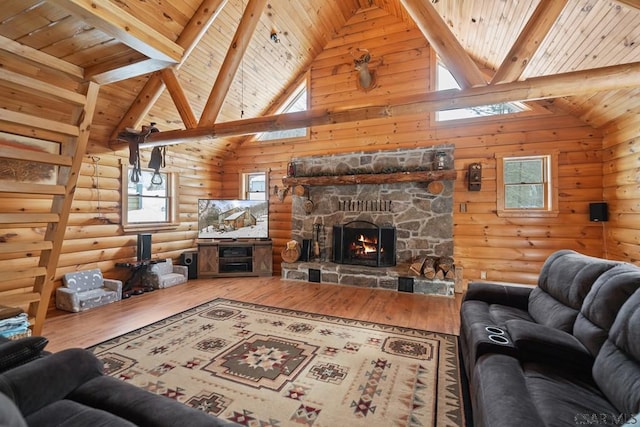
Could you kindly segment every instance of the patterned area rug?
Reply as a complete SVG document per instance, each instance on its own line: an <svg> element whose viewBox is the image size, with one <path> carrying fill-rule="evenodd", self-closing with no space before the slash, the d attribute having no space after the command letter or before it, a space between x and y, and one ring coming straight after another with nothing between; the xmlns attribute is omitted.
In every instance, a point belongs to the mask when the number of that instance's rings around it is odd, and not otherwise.
<svg viewBox="0 0 640 427"><path fill-rule="evenodd" d="M221 299L210 302L96 346L90 349L103 361L108 374L214 415L247 426L380 427L399 426L464 426L464 420L455 336Z"/></svg>

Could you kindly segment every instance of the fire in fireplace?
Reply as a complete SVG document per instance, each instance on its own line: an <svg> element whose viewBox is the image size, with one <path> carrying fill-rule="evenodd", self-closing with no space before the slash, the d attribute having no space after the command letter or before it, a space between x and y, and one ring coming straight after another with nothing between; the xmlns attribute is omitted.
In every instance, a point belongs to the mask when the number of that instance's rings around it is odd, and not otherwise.
<svg viewBox="0 0 640 427"><path fill-rule="evenodd" d="M342 264L350 264L380 267L396 266L396 228L391 226L380 226L367 221L353 221L348 223L333 226L333 261Z"/></svg>

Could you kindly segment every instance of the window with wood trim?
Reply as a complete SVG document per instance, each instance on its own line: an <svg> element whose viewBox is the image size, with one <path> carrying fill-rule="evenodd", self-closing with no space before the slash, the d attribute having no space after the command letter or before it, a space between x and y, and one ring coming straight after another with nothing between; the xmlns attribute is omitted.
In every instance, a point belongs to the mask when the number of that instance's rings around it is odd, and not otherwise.
<svg viewBox="0 0 640 427"><path fill-rule="evenodd" d="M558 181L557 174L558 156L557 152L547 154L513 155L496 155L497 203L497 215L503 217L531 217L558 216Z"/></svg>
<svg viewBox="0 0 640 427"><path fill-rule="evenodd" d="M140 174L134 173L133 168L123 164L122 169L123 178L122 199L122 224L125 231L139 231L175 228L178 224L178 177L176 173L163 171L155 175L155 170L145 169L141 170Z"/></svg>
<svg viewBox="0 0 640 427"><path fill-rule="evenodd" d="M264 172L252 172L248 173L242 173L242 193L241 198L248 200L267 200L267 174Z"/></svg>

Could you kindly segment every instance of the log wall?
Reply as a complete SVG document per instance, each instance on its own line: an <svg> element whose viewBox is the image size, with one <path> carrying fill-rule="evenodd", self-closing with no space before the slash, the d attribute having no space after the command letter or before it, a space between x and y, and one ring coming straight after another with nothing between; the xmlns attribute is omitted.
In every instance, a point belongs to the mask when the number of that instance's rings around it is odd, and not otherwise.
<svg viewBox="0 0 640 427"><path fill-rule="evenodd" d="M478 119L437 124L431 115L421 114L312 128L309 137L303 140L266 142L246 141L224 165L225 177L243 169L269 170L271 195L276 185L280 186L290 158L345 152L385 150L455 144L455 167L458 173L454 199L454 253L456 265L463 265L465 279L479 279L484 271L488 280L535 284L543 261L555 250L568 248L596 256L603 256L601 224L589 222L588 203L602 199L602 133L567 114L551 112L536 105L531 112L519 116ZM434 62L433 53L419 31L404 26L392 16L376 10L376 13L357 13L312 64L310 75L310 103L312 108L342 109L365 101L379 106L386 103L389 97L430 91L432 78L430 70ZM496 214L496 169L495 152L520 153L524 150L547 151L560 149L559 164L560 215L556 218L499 218ZM286 196L283 202L271 196L271 234L274 240L274 271L279 272L280 252L290 238L291 198ZM377 73L377 86L368 92L357 88L352 54L359 48L369 49L372 57L370 67ZM467 191L466 170L471 162L480 162L483 166L482 189L478 192ZM237 193L237 177L224 180L225 191L230 196Z"/></svg>
<svg viewBox="0 0 640 427"><path fill-rule="evenodd" d="M607 258L629 261L640 265L640 156L640 118L636 115L626 122L612 125L606 129L603 144L603 171L604 201L608 202L609 214L609 221L602 224L605 234L605 244L604 251Z"/></svg>

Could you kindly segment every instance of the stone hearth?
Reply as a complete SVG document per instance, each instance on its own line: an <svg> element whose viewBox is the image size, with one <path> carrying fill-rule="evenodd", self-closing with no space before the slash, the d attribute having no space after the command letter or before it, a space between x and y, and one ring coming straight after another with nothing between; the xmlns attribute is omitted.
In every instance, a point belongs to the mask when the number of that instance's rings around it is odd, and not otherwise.
<svg viewBox="0 0 640 427"><path fill-rule="evenodd" d="M454 281L446 280L432 280L411 274L408 264L402 264L391 267L373 267L339 264L328 262L304 262L286 263L281 263L282 271L282 277L291 280L295 280L328 283L385 289L397 291L404 291L423 294L450 296L454 296ZM399 282L407 279L411 280L412 290L402 289L404 284Z"/></svg>
<svg viewBox="0 0 640 427"><path fill-rule="evenodd" d="M427 182L386 182L383 178L379 184L305 185L302 192L298 187L292 193L292 238L301 244L306 239L318 239L321 255L312 262L282 263L282 275L284 279L313 281L318 274L322 282L384 288L398 290L399 278L413 278L413 292L446 295L453 295L454 280L430 280L422 276L417 276L409 270L409 265L415 260L426 257L453 257L453 179L441 180L434 186ZM446 145L419 149L384 151L368 153L353 153L292 159L295 166L296 177L320 177L356 174L383 174L388 171L392 177L403 171L453 169L453 146ZM396 267L375 267L337 264L332 262L333 225L347 223L351 221L366 221L382 226L392 226L396 228ZM308 277L311 270L314 277Z"/></svg>

